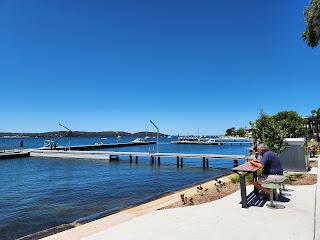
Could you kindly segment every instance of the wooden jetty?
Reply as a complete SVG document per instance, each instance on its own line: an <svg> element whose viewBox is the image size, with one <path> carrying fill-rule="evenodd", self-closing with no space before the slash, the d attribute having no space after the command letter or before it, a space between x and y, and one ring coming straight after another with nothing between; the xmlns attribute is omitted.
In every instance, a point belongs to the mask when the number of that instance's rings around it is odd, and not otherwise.
<svg viewBox="0 0 320 240"><path fill-rule="evenodd" d="M30 152L28 151L17 152L13 151L12 152L8 151L4 152L0 152L0 159L18 158L26 157L30 157Z"/></svg>
<svg viewBox="0 0 320 240"><path fill-rule="evenodd" d="M181 141L172 141L171 144L186 144L203 145L236 145L243 145L247 144L248 145L252 145L252 142L250 141L239 142L235 141L189 141L183 140Z"/></svg>
<svg viewBox="0 0 320 240"><path fill-rule="evenodd" d="M133 161L133 157L135 158L135 162L138 163L138 158L141 157L150 157L151 161L152 164L156 162L156 158L159 165L161 162L161 157L172 157L176 159L177 168L178 167L183 167L183 159L186 158L198 158L202 160L202 166L205 167L209 167L209 159L215 160L220 159L229 159L234 161L234 167L238 166L238 160L246 160L248 157L244 155L229 155L207 154L195 154L173 153L157 153L137 152L105 152L110 155L110 159L117 159L121 156L128 156L131 164Z"/></svg>
<svg viewBox="0 0 320 240"><path fill-rule="evenodd" d="M50 151L44 150L34 149L30 149L31 155L31 157L43 157L56 158L77 159L95 159L106 160L108 161L113 159L113 158L117 159L117 157L115 156L109 156L111 155L104 151L77 151L73 150L69 151L62 151L54 150Z"/></svg>
<svg viewBox="0 0 320 240"><path fill-rule="evenodd" d="M31 149L31 157L42 157L65 158L92 159L117 160L123 156L127 156L131 165L134 160L137 164L139 157L145 157L150 158L151 163L160 165L162 157L169 157L175 159L177 167L183 167L183 163L184 159L194 158L198 158L204 168L209 166L209 160L213 160L226 159L233 160L235 168L238 164L238 160L246 160L248 157L244 155L229 155L207 154L196 154L174 153L160 153L138 152L124 152L102 151L59 151L55 150L51 151L47 151L36 149Z"/></svg>
<svg viewBox="0 0 320 240"><path fill-rule="evenodd" d="M135 142L119 143L115 143L96 145L88 145L70 146L59 146L53 149L48 148L40 150L59 150L68 151L70 148L70 150L79 151L87 151L99 149L113 148L130 146L145 145L152 144L156 144L156 142L154 141L145 141L143 142Z"/></svg>

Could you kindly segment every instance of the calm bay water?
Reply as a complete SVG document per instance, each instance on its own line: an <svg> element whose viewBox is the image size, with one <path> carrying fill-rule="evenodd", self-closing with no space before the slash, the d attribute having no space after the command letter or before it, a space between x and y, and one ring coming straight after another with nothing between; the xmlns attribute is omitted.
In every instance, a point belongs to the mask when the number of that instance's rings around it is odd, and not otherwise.
<svg viewBox="0 0 320 240"><path fill-rule="evenodd" d="M210 161L210 168L203 169L201 159L184 159L184 168L177 168L175 158L162 158L160 166L150 164L150 158L140 158L138 163L129 164L129 157L123 157L117 161L67 159L49 158L32 158L9 159L0 161L0 239L13 239L63 224L69 223L81 218L101 212L110 212L153 199L166 193L199 183L229 173L234 161L226 160ZM213 146L197 145L181 145L169 144L174 139L160 138L160 152L205 153L246 155L248 146L233 145ZM71 138L71 145L93 144L100 141L107 143L117 142L116 138L103 139L97 138ZM136 151L149 152L151 147L156 149L156 145L140 146L106 149L106 151ZM23 138L25 148L38 148L42 146L45 139L41 138ZM0 145L18 145L21 139L6 139L0 138ZM69 146L69 138L56 138L60 145ZM129 142L135 138L123 137L118 142Z"/></svg>

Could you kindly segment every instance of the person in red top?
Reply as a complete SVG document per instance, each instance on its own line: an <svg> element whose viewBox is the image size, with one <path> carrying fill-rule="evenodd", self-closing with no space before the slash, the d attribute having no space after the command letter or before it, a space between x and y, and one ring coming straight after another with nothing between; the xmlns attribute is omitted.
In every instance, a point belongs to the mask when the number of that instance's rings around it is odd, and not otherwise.
<svg viewBox="0 0 320 240"><path fill-rule="evenodd" d="M258 179L253 182L254 186L259 189L265 192L268 199L270 199L270 190L261 186L262 183L276 183L283 182L285 178L283 174L283 170L280 159L277 154L267 149L267 146L264 144L260 144L257 148L260 156L261 154L261 159L254 159L250 162L252 165L262 169L263 173L261 176L258 176Z"/></svg>

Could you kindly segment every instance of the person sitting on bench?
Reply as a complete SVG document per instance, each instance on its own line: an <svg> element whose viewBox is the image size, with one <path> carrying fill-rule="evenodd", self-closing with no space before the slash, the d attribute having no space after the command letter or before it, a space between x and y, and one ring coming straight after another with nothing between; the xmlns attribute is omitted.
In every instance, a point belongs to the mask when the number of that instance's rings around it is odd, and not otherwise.
<svg viewBox="0 0 320 240"><path fill-rule="evenodd" d="M257 146L258 153L262 156L261 159L254 159L250 162L252 165L262 169L263 174L257 177L259 178L253 182L254 186L259 189L265 192L268 199L270 199L270 190L261 186L262 183L277 183L282 182L285 180L285 176L283 174L283 169L281 164L280 159L277 154L267 149L267 147L265 144L261 144Z"/></svg>
<svg viewBox="0 0 320 240"><path fill-rule="evenodd" d="M310 158L314 158L317 156L315 156L317 149L317 144L315 140L316 139L311 139L312 144L308 147L309 153L310 154Z"/></svg>

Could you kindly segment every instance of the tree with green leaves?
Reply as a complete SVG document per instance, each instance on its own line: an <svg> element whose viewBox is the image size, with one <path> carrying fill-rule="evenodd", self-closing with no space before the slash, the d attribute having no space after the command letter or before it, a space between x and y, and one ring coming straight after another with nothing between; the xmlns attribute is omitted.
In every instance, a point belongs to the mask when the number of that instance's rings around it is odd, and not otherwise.
<svg viewBox="0 0 320 240"><path fill-rule="evenodd" d="M306 137L307 134L307 130L305 126L305 120L294 111L282 111L278 113L274 116L275 123L276 122L282 128L286 136L287 137L291 138Z"/></svg>
<svg viewBox="0 0 320 240"><path fill-rule="evenodd" d="M246 130L244 128L240 128L235 131L235 135L241 137L245 137L246 133Z"/></svg>
<svg viewBox="0 0 320 240"><path fill-rule="evenodd" d="M234 136L235 131L235 127L233 127L226 130L226 136Z"/></svg>
<svg viewBox="0 0 320 240"><path fill-rule="evenodd" d="M294 137L305 137L307 133L307 129L305 127L303 118L293 111L284 111L272 116L267 116L264 112L260 113L260 118L250 124L253 129L253 135L254 140L263 143L267 144L268 148L272 151L279 154L279 153L284 151L288 146L288 144L285 140L285 138Z"/></svg>
<svg viewBox="0 0 320 240"><path fill-rule="evenodd" d="M306 24L306 28L304 32L302 34L303 40L307 42L307 45L313 48L317 47L320 39L320 0L310 0L310 6L305 7L304 12L304 20Z"/></svg>

